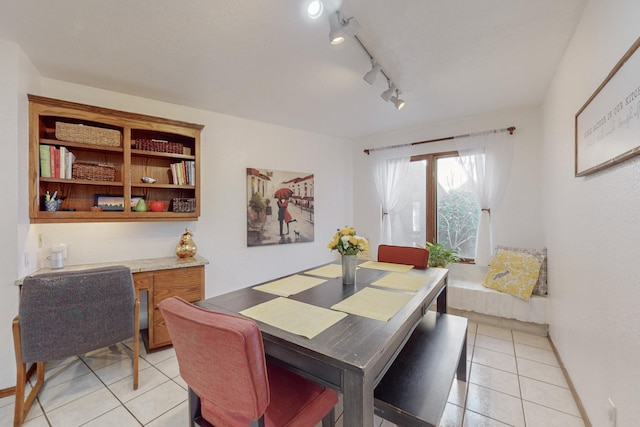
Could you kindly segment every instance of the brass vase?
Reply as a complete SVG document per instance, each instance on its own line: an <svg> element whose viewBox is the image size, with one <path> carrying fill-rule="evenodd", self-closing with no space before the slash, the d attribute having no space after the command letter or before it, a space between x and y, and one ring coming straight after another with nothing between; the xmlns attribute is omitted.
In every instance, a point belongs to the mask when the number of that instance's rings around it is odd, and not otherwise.
<svg viewBox="0 0 640 427"><path fill-rule="evenodd" d="M185 233L182 234L179 243L176 247L176 255L180 258L189 258L194 256L197 252L197 248L195 243L192 238L193 234L189 229L185 229Z"/></svg>

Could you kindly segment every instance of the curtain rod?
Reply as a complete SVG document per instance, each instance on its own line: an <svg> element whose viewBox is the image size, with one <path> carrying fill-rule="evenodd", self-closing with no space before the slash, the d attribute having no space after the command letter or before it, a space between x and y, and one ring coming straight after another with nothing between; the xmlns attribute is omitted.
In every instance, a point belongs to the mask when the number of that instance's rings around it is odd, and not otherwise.
<svg viewBox="0 0 640 427"><path fill-rule="evenodd" d="M402 147L418 145L428 143L450 140L458 138L468 137L484 133L489 133L508 132L511 136L516 129L515 125L509 127L500 129L496 129L488 131L475 133L471 133L434 139L417 142L395 145L385 147L366 149L364 151L368 156L372 150L373 151L383 149L397 148Z"/></svg>

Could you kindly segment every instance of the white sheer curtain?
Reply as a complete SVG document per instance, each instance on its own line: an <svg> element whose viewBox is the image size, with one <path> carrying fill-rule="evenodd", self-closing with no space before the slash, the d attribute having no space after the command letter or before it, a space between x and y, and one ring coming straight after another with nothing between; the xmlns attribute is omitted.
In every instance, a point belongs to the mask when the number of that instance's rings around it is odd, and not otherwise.
<svg viewBox="0 0 640 427"><path fill-rule="evenodd" d="M407 198L408 190L407 180L409 173L411 154L411 146L400 146L389 148L372 150L370 153L373 164L373 175L377 193L383 212L380 231L380 243L389 244L398 244L403 233L401 221L396 221L397 214Z"/></svg>
<svg viewBox="0 0 640 427"><path fill-rule="evenodd" d="M472 190L476 197L481 209L481 213L478 225L475 261L477 265L488 266L495 245L491 220L491 210L496 208L502 199L507 185L510 172L513 154L513 138L507 131L492 131L475 134L461 138L454 138L459 155L459 160L469 180Z"/></svg>

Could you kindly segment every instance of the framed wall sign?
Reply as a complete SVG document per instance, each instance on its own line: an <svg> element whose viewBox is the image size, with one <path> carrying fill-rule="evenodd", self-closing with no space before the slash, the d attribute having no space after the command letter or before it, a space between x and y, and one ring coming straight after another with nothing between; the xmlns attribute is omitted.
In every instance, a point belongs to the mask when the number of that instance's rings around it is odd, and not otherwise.
<svg viewBox="0 0 640 427"><path fill-rule="evenodd" d="M640 45L639 37L615 66L606 78L575 116L575 177L585 176L626 160L640 153L640 54L638 50Z"/></svg>

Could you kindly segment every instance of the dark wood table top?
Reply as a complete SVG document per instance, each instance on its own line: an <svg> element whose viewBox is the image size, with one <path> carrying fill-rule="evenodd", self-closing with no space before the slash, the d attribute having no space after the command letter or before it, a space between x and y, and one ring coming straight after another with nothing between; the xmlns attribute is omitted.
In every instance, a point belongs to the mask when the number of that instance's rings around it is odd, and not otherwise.
<svg viewBox="0 0 640 427"><path fill-rule="evenodd" d="M257 322L262 332L267 356L284 364L302 374L344 393L344 420L349 419L351 410L362 412L362 408L351 408L352 399L346 393L363 394L365 411L371 406L371 421L373 414L373 389L404 344L415 326L429 307L439 296L446 298L446 281L448 269L429 268L425 270L412 269L409 273L428 276L428 282L416 292L405 306L387 322L351 314L317 335L311 339L300 336L261 322ZM396 292L401 291L370 285L390 272L359 267L355 285L342 285L342 278L332 279L287 298L329 309L333 305L347 298L366 287L371 287ZM199 306L215 311L235 313L273 299L279 296L247 287L198 302ZM350 425L369 425L369 415L355 414ZM355 387L358 392L350 392Z"/></svg>

